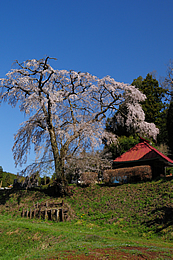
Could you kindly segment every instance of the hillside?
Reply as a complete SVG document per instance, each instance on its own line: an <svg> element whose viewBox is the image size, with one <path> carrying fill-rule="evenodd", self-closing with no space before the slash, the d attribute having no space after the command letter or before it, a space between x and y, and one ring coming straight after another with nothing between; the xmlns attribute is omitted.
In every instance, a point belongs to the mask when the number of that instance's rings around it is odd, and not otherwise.
<svg viewBox="0 0 173 260"><path fill-rule="evenodd" d="M69 206L73 212L73 218L76 219L79 224L84 225L87 223L95 224L100 226L104 225L108 225L114 226L116 232L142 236L147 238L157 235L161 236L164 240L169 240L173 241L173 179L161 179L161 180L144 183L119 185L110 187L109 186L95 185L88 187L81 187L74 185L70 185L71 192L71 196L63 198L65 204ZM22 209L32 207L33 203L40 202L61 202L63 199L52 196L46 194L49 193L49 189L32 191L20 190L13 190L0 191L0 213L2 214L21 215Z"/></svg>

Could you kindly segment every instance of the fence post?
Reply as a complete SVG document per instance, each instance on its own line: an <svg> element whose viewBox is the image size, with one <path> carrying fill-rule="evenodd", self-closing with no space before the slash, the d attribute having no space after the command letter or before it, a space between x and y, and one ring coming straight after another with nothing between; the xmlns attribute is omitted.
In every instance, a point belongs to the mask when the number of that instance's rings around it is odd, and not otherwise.
<svg viewBox="0 0 173 260"><path fill-rule="evenodd" d="M41 208L39 208L38 216L40 220L41 217Z"/></svg>
<svg viewBox="0 0 173 260"><path fill-rule="evenodd" d="M22 213L22 217L26 216L25 215L25 211L23 207Z"/></svg>
<svg viewBox="0 0 173 260"><path fill-rule="evenodd" d="M29 211L27 207L26 216L28 218Z"/></svg>
<svg viewBox="0 0 173 260"><path fill-rule="evenodd" d="M62 207L62 222L64 222L64 211Z"/></svg>
<svg viewBox="0 0 173 260"><path fill-rule="evenodd" d="M36 216L36 209L34 207L34 219Z"/></svg>
<svg viewBox="0 0 173 260"><path fill-rule="evenodd" d="M56 209L55 212L55 216L57 221L59 221L59 209Z"/></svg>
<svg viewBox="0 0 173 260"><path fill-rule="evenodd" d="M45 208L45 221L47 218L47 208Z"/></svg>

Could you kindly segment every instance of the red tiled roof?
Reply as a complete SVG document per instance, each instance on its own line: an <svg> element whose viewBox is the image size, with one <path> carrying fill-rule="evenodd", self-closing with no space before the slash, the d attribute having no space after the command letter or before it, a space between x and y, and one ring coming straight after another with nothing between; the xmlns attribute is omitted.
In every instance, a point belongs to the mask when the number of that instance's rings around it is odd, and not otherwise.
<svg viewBox="0 0 173 260"><path fill-rule="evenodd" d="M143 141L139 143L125 153L120 156L114 160L115 163L124 162L134 161L152 159L159 158L163 158L162 159L170 164L173 164L173 160L172 160L163 154L153 147L146 141L142 140Z"/></svg>

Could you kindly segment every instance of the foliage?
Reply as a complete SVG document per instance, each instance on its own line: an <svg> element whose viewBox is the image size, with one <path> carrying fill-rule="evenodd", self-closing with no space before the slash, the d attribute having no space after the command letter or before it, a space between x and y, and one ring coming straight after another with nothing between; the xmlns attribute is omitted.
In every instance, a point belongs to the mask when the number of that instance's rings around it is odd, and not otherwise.
<svg viewBox="0 0 173 260"><path fill-rule="evenodd" d="M87 172L96 172L100 179L101 178L104 170L106 169L110 169L112 166L112 161L111 154L107 152L105 148L103 151L95 151L88 153L90 152L83 151L77 156L75 156L71 157L65 165L65 168L66 178L68 178L70 184L73 181L78 181L81 176L81 175L86 173Z"/></svg>
<svg viewBox="0 0 173 260"><path fill-rule="evenodd" d="M153 123L160 129L163 127L163 120L164 118L166 123L166 112L165 114L166 105L163 103L166 98L167 92L168 94L167 89L160 87L158 81L151 76L153 75L147 74L146 78L144 79L140 76L132 82L132 86L133 85L141 91L146 97L145 101L141 101L142 107L145 114L145 118L146 122ZM107 131L110 131L115 133L116 135L121 136L123 135L128 136L132 135L135 136L136 130L133 126L127 127L128 123L127 116L128 108L126 104L127 103L123 103L119 108L120 111L117 111L113 117L107 120L107 123L106 127ZM120 112L124 115L122 120L121 122L117 116Z"/></svg>
<svg viewBox="0 0 173 260"><path fill-rule="evenodd" d="M65 191L66 181L64 173L64 163L68 161L68 157L78 153L84 148L90 150L101 143L104 136L104 129L105 121L111 112L115 112L119 106L125 103L127 108L127 115L126 126L130 128L133 127L139 132L156 138L158 131L154 124L145 122L145 116L140 104L146 97L137 89L133 86L117 82L112 78L108 76L101 79L88 73L63 70L56 70L51 67L49 63L50 57L39 60L28 60L23 63L16 62L16 67L6 74L6 78L2 79L0 87L1 91L0 98L0 103L5 100L14 108L19 102L20 111L26 114L28 119L23 124L15 136L15 142L13 148L13 152L16 166L21 165L27 161L27 156L33 144L37 156L36 161L25 170L31 173L37 166L43 168L53 163L55 168L55 173L61 185L61 189ZM105 137L110 144L115 137L110 133L106 133ZM119 121L123 121L120 112L117 116Z"/></svg>
<svg viewBox="0 0 173 260"><path fill-rule="evenodd" d="M173 60L170 60L167 67L166 76L163 80L162 83L163 88L168 89L169 91L170 96L173 97Z"/></svg>
<svg viewBox="0 0 173 260"><path fill-rule="evenodd" d="M164 102L166 99L168 93L168 89L159 85L158 81L154 78L153 78L151 74L147 74L146 78L144 79L140 76L132 82L132 85L136 86L142 93L146 95L147 99L146 100L142 102L142 107L145 113L145 120L150 123L154 123L159 129L160 131L157 139L158 143L167 143L167 133L166 124L167 110L167 106Z"/></svg>
<svg viewBox="0 0 173 260"><path fill-rule="evenodd" d="M3 177L3 169L1 165L0 168L0 181Z"/></svg>
<svg viewBox="0 0 173 260"><path fill-rule="evenodd" d="M16 180L17 176L14 174L4 171L3 170L2 166L0 166L0 185L2 180L2 187L7 187L12 184L13 184L15 178Z"/></svg>
<svg viewBox="0 0 173 260"><path fill-rule="evenodd" d="M129 136L130 137L126 136L120 136L119 138L118 136L117 142L115 145L114 143L109 146L109 151L110 151L112 155L112 159L114 159L118 157L127 151L138 143L139 143L139 137L135 136L137 137Z"/></svg>
<svg viewBox="0 0 173 260"><path fill-rule="evenodd" d="M96 172L83 172L80 177L80 181L81 185L89 186L89 185L98 183L98 173Z"/></svg>
<svg viewBox="0 0 173 260"><path fill-rule="evenodd" d="M173 100L170 104L168 111L167 122L168 135L169 145L170 148L173 155Z"/></svg>
<svg viewBox="0 0 173 260"><path fill-rule="evenodd" d="M108 184L112 184L116 182L121 183L129 183L143 181L148 181L152 179L152 171L150 166L148 165L144 165L142 166L126 167L117 169L105 170L103 174L103 179L104 183Z"/></svg>
<svg viewBox="0 0 173 260"><path fill-rule="evenodd" d="M159 129L159 134L157 137L157 144L164 143L168 144L168 140L167 125L166 126L167 119L167 110L168 112L167 106L164 102L166 99L168 93L168 89L164 87L159 86L159 82L148 73L145 79L140 76L131 83L140 90L146 96L146 100L141 102L143 110L145 113L145 120L150 123L154 123ZM115 134L119 136L117 144L112 144L109 148L112 153L114 159L132 147L137 143L139 139L138 134L135 128L131 127L126 127L127 118L126 117L127 111L127 107L125 103L119 107L124 115L124 126L117 118L118 110L113 117L107 120L106 126L106 130Z"/></svg>

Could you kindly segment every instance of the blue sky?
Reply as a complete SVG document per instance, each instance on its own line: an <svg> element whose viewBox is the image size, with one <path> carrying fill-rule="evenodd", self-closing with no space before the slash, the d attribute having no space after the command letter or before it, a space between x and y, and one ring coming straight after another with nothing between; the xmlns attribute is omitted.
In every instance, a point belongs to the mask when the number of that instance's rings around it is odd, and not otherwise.
<svg viewBox="0 0 173 260"><path fill-rule="evenodd" d="M1 34L0 47L0 78L5 77L5 74L12 68L12 63L16 60L22 61L34 58L38 59L48 56L57 58L57 61L51 63L54 68L59 69L71 69L79 71L87 71L99 77L109 75L117 81L130 83L140 75L145 78L148 72L157 71L158 78L166 76L166 70L169 60L173 58L173 17L172 13L173 7L173 0L123 0L119 1L115 0L65 0L61 1L57 0L27 0L23 1L19 0L7 0L5 1L0 1L0 30ZM19 128L19 124L24 120L24 116L19 112L17 108L13 109L6 104L2 104L0 108L0 166L2 166L4 171L15 173L19 170L15 168L11 149L13 145L13 136ZM34 159L32 154L30 160Z"/></svg>

